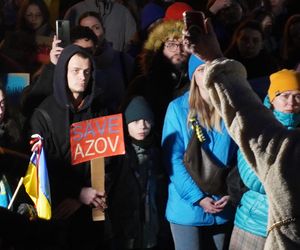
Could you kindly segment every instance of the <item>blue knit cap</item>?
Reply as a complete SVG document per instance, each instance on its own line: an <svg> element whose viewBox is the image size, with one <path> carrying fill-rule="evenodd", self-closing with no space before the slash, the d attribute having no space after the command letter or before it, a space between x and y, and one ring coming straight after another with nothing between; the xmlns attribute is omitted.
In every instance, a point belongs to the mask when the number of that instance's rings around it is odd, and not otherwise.
<svg viewBox="0 0 300 250"><path fill-rule="evenodd" d="M203 61L198 57L192 54L189 59L188 67L189 79L191 80L194 73L197 68L201 65L205 63L204 61Z"/></svg>
<svg viewBox="0 0 300 250"><path fill-rule="evenodd" d="M146 29L153 23L157 20L163 18L164 16L164 12L163 8L156 4L151 2L147 4L146 4L143 9L141 13L141 30L145 30Z"/></svg>

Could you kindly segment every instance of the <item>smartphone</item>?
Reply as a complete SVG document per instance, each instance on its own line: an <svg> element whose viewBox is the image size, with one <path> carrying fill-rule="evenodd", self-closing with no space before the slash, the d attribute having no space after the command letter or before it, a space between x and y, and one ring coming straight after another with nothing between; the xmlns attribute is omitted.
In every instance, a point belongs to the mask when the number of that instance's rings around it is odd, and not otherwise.
<svg viewBox="0 0 300 250"><path fill-rule="evenodd" d="M205 17L204 13L201 11L185 11L183 14L183 19L185 26L186 30L188 30L190 34L193 34L194 32L201 33L205 33L204 23Z"/></svg>
<svg viewBox="0 0 300 250"><path fill-rule="evenodd" d="M61 40L61 43L60 41L59 46L64 48L65 47L70 44L70 24L69 20L56 20L56 35L59 40Z"/></svg>

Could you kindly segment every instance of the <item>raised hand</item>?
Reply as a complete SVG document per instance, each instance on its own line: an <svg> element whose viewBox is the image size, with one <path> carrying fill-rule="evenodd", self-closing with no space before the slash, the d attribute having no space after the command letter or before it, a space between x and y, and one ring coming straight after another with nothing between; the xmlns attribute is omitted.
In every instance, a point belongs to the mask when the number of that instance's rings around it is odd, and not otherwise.
<svg viewBox="0 0 300 250"><path fill-rule="evenodd" d="M57 39L56 35L54 35L52 45L52 47L50 51L50 61L55 65L56 65L59 57L63 49L63 48L58 45L61 41L62 40Z"/></svg>
<svg viewBox="0 0 300 250"><path fill-rule="evenodd" d="M183 40L184 48L190 53L194 54L203 60L203 61L208 62L212 61L217 58L223 57L223 54L220 48L220 46L216 36L212 25L209 19L206 18L204 22L204 32L193 32L193 34L190 34L188 30L184 30L183 33Z"/></svg>

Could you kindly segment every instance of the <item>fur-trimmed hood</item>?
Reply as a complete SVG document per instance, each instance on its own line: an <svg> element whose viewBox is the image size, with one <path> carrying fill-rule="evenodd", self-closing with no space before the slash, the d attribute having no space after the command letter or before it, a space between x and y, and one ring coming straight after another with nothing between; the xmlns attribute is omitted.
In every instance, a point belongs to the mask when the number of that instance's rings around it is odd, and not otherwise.
<svg viewBox="0 0 300 250"><path fill-rule="evenodd" d="M158 54L162 52L162 49L165 42L169 39L178 39L182 37L182 33L184 26L184 25L183 21L180 21L171 20L167 21L164 21L160 23L153 28L144 44L143 50L140 57L140 62L143 73L145 73L148 71L149 67L153 63L154 59Z"/></svg>

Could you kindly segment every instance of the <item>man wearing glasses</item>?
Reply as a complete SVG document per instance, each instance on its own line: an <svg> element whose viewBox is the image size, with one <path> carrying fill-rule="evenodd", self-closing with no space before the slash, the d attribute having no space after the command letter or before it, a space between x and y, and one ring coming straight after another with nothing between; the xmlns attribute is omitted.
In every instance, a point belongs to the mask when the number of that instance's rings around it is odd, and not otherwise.
<svg viewBox="0 0 300 250"><path fill-rule="evenodd" d="M158 24L151 30L145 43L139 60L139 64L142 75L135 78L129 87L127 95L124 105L126 107L128 103L127 103L134 95L143 95L150 105L155 115L156 130L159 135L161 134L162 126L166 110L167 107L170 101L182 94L189 88L189 80L187 72L187 65L188 53L184 50L182 42L182 31L184 26L182 21L168 20Z"/></svg>

